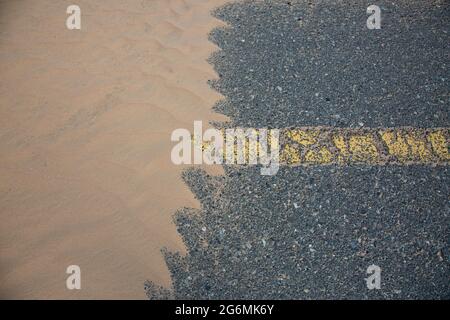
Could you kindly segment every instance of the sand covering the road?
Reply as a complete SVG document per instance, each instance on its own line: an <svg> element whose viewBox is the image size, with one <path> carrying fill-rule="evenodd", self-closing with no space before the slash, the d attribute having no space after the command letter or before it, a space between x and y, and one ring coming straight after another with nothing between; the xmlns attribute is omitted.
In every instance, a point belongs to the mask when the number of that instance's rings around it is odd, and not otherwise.
<svg viewBox="0 0 450 320"><path fill-rule="evenodd" d="M184 247L172 222L172 214L180 207L199 207L198 203L180 177L181 169L170 162L170 133L177 128L191 128L194 120L224 120L211 111L211 107L221 96L207 85L207 80L218 77L206 60L216 48L207 38L208 32L222 23L210 16L210 10L222 4L226 0L141 0L77 1L82 13L82 30L69 31L65 26L66 8L73 3L64 1L41 0L37 1L1 1L0 6L0 184L0 298L145 298L143 283L148 279L165 286L170 286L169 273L159 249L165 246L174 251L183 251ZM82 275L82 291L68 291L65 286L67 265L80 265Z"/></svg>

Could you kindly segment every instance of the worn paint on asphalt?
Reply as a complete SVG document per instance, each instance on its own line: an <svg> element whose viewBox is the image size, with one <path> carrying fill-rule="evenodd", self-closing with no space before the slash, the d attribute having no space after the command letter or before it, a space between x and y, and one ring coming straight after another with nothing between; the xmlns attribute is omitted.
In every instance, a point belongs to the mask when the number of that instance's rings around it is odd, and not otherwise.
<svg viewBox="0 0 450 320"><path fill-rule="evenodd" d="M449 144L449 128L434 128L430 129L405 127L395 128L357 128L306 127L302 128L288 128L280 131L280 164L292 166L301 165L327 165L331 164L344 165L357 164L380 165L396 164L401 165L417 164L428 165L448 165L450 161ZM248 160L250 154L258 154L262 148L258 143L250 144L247 139L245 146L245 159ZM210 144L204 141L203 150ZM237 155L236 145L233 154ZM224 158L228 151L224 150Z"/></svg>
<svg viewBox="0 0 450 320"><path fill-rule="evenodd" d="M409 128L363 129L306 128L287 129L282 136L281 151L281 161L287 165L336 164L369 164L374 165L395 164L425 164L429 165L448 164L450 160L448 148L449 129L445 128L431 129Z"/></svg>

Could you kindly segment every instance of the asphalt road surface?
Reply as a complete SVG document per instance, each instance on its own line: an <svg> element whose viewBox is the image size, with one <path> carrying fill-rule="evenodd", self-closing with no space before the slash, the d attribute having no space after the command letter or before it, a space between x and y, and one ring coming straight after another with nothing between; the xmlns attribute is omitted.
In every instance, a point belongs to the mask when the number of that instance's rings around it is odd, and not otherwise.
<svg viewBox="0 0 450 320"><path fill-rule="evenodd" d="M188 170L183 177L202 204L202 210L181 209L175 216L176 224L190 252L187 256L164 251L172 275L173 289L169 291L147 284L149 298L206 299L409 299L450 298L449 197L450 182L447 165L334 165L284 167L274 176L261 176L258 167L239 168L227 166L223 177L212 177L197 169ZM213 30L210 39L221 48L210 58L220 77L212 86L227 98L216 105L216 110L231 117L233 126L279 128L309 126L328 126L340 128L385 128L407 126L423 128L449 127L449 104L448 67L450 20L450 2L443 1L376 1L381 9L381 30L369 30L366 25L368 1L253 1L230 4L218 9L214 14L228 23L230 27ZM371 264L381 267L381 288L370 290L366 287L367 269Z"/></svg>

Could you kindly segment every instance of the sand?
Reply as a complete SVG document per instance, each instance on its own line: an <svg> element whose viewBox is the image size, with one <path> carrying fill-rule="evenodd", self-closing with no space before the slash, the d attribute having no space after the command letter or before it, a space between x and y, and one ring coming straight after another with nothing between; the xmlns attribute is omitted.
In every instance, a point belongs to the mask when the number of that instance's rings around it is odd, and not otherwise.
<svg viewBox="0 0 450 320"><path fill-rule="evenodd" d="M23 1L0 1L0 298L17 299L145 299L144 280L170 287L170 276L160 251L163 246L172 251L186 251L172 221L172 215L179 207L200 207L180 177L182 168L172 164L170 158L170 133L177 128L192 128L193 120L225 120L222 116L212 113L211 108L221 96L207 85L207 80L218 77L205 59L217 48L207 39L208 31L222 23L210 16L210 10L222 4L226 0L118 0L98 1L76 0L82 12L82 30L68 30L65 25L67 6L74 2L49 0ZM81 290L66 290L66 267L73 264L81 267Z"/></svg>

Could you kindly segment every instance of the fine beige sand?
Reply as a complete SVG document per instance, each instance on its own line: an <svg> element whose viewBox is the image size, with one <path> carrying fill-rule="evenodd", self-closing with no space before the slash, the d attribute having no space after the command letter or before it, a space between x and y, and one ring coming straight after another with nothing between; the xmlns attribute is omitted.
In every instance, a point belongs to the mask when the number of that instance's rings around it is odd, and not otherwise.
<svg viewBox="0 0 450 320"><path fill-rule="evenodd" d="M211 107L221 96L207 85L207 80L218 77L206 60L217 48L207 40L207 33L222 23L210 16L210 10L223 4L227 0L86 0L66 1L44 0L0 0L0 298L32 299L127 298L146 299L142 284L148 279L165 286L170 286L170 276L160 251L162 247L184 252L184 247L172 221L172 215L180 207L199 207L198 203L180 177L181 169L170 162L170 133L177 128L192 128L194 120L225 120L211 111ZM68 30L65 25L67 5L80 5L82 18L82 30ZM81 290L66 290L66 267L72 264L81 266Z"/></svg>

